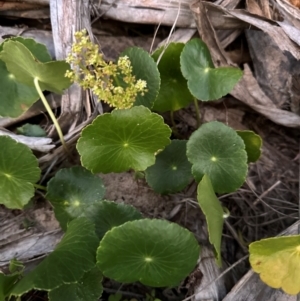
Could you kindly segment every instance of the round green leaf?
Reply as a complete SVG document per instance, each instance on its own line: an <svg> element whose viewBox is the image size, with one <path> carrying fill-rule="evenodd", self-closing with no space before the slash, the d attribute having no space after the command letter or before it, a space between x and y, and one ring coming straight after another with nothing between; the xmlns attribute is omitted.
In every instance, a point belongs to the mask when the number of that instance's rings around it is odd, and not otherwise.
<svg viewBox="0 0 300 301"><path fill-rule="evenodd" d="M299 261L300 253L300 235L294 235L296 236L278 237L265 239L251 243L249 247L250 257L250 263L254 271L260 274L261 280L271 287L274 288L282 288L287 294L296 295L300 292L300 259Z"/></svg>
<svg viewBox="0 0 300 301"><path fill-rule="evenodd" d="M260 158L261 154L262 141L261 137L253 132L253 131L246 130L244 131L236 131L238 135L242 138L245 144L245 149L247 153L248 159L248 163L253 162L255 162Z"/></svg>
<svg viewBox="0 0 300 301"><path fill-rule="evenodd" d="M13 37L7 40L6 39L2 45L8 41L15 41L19 42L25 46L34 56L37 59L41 62L45 63L50 61L52 60L51 56L48 51L47 47L43 44L36 42L34 39L30 38L26 38L18 36L19 37ZM2 49L0 44L0 46L0 52Z"/></svg>
<svg viewBox="0 0 300 301"><path fill-rule="evenodd" d="M80 166L76 166L71 168L62 169L56 173L56 174L48 183L46 198L51 201L54 208L55 215L61 226L64 231L67 229L67 224L72 220L78 217L87 217L87 212L91 206L94 207L95 202L103 199L105 192L105 188L100 177L92 174L91 172Z"/></svg>
<svg viewBox="0 0 300 301"><path fill-rule="evenodd" d="M166 49L162 47L153 53L152 57L157 61L163 50L164 53L159 62L158 67L160 73L161 79L161 85L158 96L155 101L152 109L159 112L174 111L178 110L187 106L194 98L191 94L187 86L187 81L182 75L180 68L180 56L182 51L184 47L184 43L170 43Z"/></svg>
<svg viewBox="0 0 300 301"><path fill-rule="evenodd" d="M90 271L86 272L82 278L76 283L69 284L65 284L49 292L49 301L64 301L68 300L77 301L97 301L101 297L103 290L102 283L101 285L102 278L102 274L96 266Z"/></svg>
<svg viewBox="0 0 300 301"><path fill-rule="evenodd" d="M40 179L40 171L37 160L30 149L25 145L17 142L9 137L4 136L0 136L0 146L1 144L0 153L0 203L11 209L22 209L24 205L26 205L34 195L34 184Z"/></svg>
<svg viewBox="0 0 300 301"><path fill-rule="evenodd" d="M14 75L17 81L29 86L34 86L34 79L38 78L41 89L58 93L62 93L63 90L69 87L71 83L69 79L64 76L66 72L70 68L69 64L64 61L52 61L44 63L38 61L26 46L17 41L8 41L3 44L3 49L0 53L0 59L5 62L7 70Z"/></svg>
<svg viewBox="0 0 300 301"><path fill-rule="evenodd" d="M132 206L125 204L112 202L112 201L103 200L103 201L98 202L91 206L87 207L85 214L90 220L94 222L95 226L96 233L99 239L101 240L107 231L111 230L114 227L120 226L126 222L141 219L142 217L141 213L137 209Z"/></svg>
<svg viewBox="0 0 300 301"><path fill-rule="evenodd" d="M120 282L128 283L138 281L146 285L155 287L174 286L190 273L196 264L199 256L199 247L195 238L192 233L176 224L163 220L152 220L144 219L135 221L128 222L107 232L101 242L97 251L97 262L98 266L105 276Z"/></svg>
<svg viewBox="0 0 300 301"><path fill-rule="evenodd" d="M188 87L190 91L197 99L205 101L218 99L230 92L238 81L242 78L243 73L240 69L232 67L225 67L215 68L213 64L209 50L205 43L199 39L191 39L185 46L181 54L180 60L181 64L181 70L183 75L188 81Z"/></svg>
<svg viewBox="0 0 300 301"><path fill-rule="evenodd" d="M240 187L244 182L246 177L248 167L247 162L247 156L244 143L237 133L231 128L219 122L215 121L204 124L192 134L187 144L187 156L192 165L192 172L196 180L199 182L206 173L211 181L215 192L220 193L225 193L234 191Z"/></svg>
<svg viewBox="0 0 300 301"><path fill-rule="evenodd" d="M9 73L4 62L0 60L0 97L1 101L0 112L0 116L17 117L19 116L31 107L31 105L39 99L39 96L37 92L34 87L30 87L21 83L17 80L13 74ZM48 52L46 47L42 44L36 42L32 39L25 39L21 37L15 37L8 40L10 40L19 42L26 46L32 53L36 57L42 62L52 61ZM3 49L3 45L6 41L0 45L0 53Z"/></svg>
<svg viewBox="0 0 300 301"><path fill-rule="evenodd" d="M172 140L170 145L169 145L161 152L157 155L155 164L149 167L145 172L146 180L150 187L156 192L164 194L173 193L180 191L185 188L188 184L192 176L191 171L191 165L186 156L186 147L187 141L183 140Z"/></svg>
<svg viewBox="0 0 300 301"><path fill-rule="evenodd" d="M53 252L49 255L33 270L24 276L14 287L11 292L12 295L19 296L32 289L43 290L49 291L62 285L65 284L77 282L83 277L84 273L92 269L95 265L95 254L99 241L95 234L94 228L93 224L84 218L79 218L70 222L66 233Z"/></svg>
<svg viewBox="0 0 300 301"><path fill-rule="evenodd" d="M155 163L155 153L170 143L169 137L171 132L170 128L165 124L162 117L154 113L142 106L138 106L123 110L115 110L111 113L104 114L96 118L93 123L84 129L77 144L78 151L81 156L82 165L94 173L122 172L131 169L139 171L145 170L149 166Z"/></svg>
<svg viewBox="0 0 300 301"><path fill-rule="evenodd" d="M0 116L10 117L14 118L19 116L29 109L31 105L39 99L39 95L38 94L34 87L30 87L26 85L21 83L17 80L13 74L9 73L4 62L0 60L0 97L1 101L0 112Z"/></svg>
<svg viewBox="0 0 300 301"><path fill-rule="evenodd" d="M209 235L209 239L210 243L214 246L217 256L217 261L220 267L221 265L221 242L224 218L223 217L224 213L220 202L217 198L214 191L210 180L208 176L204 175L202 179L198 185L197 192L197 197L199 205L205 216L208 228Z"/></svg>
<svg viewBox="0 0 300 301"><path fill-rule="evenodd" d="M20 276L21 275L17 273L10 275L6 275L1 272L0 273L0 300L2 301L7 300L10 291L18 280Z"/></svg>
<svg viewBox="0 0 300 301"><path fill-rule="evenodd" d="M136 47L128 48L120 54L120 57L124 56L128 56L131 62L133 74L137 80L141 79L147 81L147 88L148 92L143 95L138 95L136 100L134 104L135 106L142 105L149 108L152 108L154 102L158 94L160 86L160 75L156 64L151 56L144 50L140 48Z"/></svg>

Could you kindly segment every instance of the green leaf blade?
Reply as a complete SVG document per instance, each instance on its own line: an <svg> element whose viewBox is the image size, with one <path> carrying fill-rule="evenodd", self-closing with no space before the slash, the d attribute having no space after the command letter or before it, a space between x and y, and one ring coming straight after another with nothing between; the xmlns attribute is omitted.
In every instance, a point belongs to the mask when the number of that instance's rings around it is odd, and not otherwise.
<svg viewBox="0 0 300 301"><path fill-rule="evenodd" d="M46 131L39 125L31 124L26 123L26 124L22 126L17 128L17 134L18 134L30 137L46 137L47 135Z"/></svg>
<svg viewBox="0 0 300 301"><path fill-rule="evenodd" d="M3 301L7 300L7 296L8 298L10 294L10 291L17 282L20 275L18 273L10 275L6 275L1 272L0 273L0 300Z"/></svg>
<svg viewBox="0 0 300 301"><path fill-rule="evenodd" d="M87 217L87 213L95 207L95 203L103 199L105 192L105 188L101 178L93 174L89 171L80 166L75 166L71 168L62 169L56 173L56 175L48 182L46 198L51 201L52 206L53 205L56 218L59 222L63 230L66 231L68 223L72 220L79 217Z"/></svg>
<svg viewBox="0 0 300 301"><path fill-rule="evenodd" d="M204 101L215 100L220 98L230 92L241 78L243 74L240 69L232 67L225 67L215 68L212 61L209 51L205 43L199 39L191 39L185 46L182 52L180 60L181 62L181 70L183 75L188 81L188 87L191 93L198 99Z"/></svg>
<svg viewBox="0 0 300 301"><path fill-rule="evenodd" d="M120 282L128 283L138 281L146 285L155 287L174 286L190 273L196 264L199 256L199 246L192 233L176 224L161 220L152 220L144 219L126 223L107 232L100 244L97 253L97 264L104 275Z"/></svg>
<svg viewBox="0 0 300 301"><path fill-rule="evenodd" d="M52 59L48 51L47 47L43 44L36 42L34 39L30 38L26 38L19 36L15 37L13 37L9 39L4 41L4 43L8 41L15 41L19 42L25 46L33 55L35 57L41 62L45 63L51 61ZM2 48L0 45L0 50L1 52Z"/></svg>
<svg viewBox="0 0 300 301"><path fill-rule="evenodd" d="M96 118L93 123L85 128L77 144L77 149L81 157L82 165L94 173L100 172L105 173L126 171L132 168L137 171L142 171L155 162L155 152L163 148L170 143L169 137L171 133L170 129L163 121L162 117L154 113L142 106L138 106L130 109L122 110L115 110L110 114L104 114Z"/></svg>
<svg viewBox="0 0 300 301"><path fill-rule="evenodd" d="M95 254L98 244L98 238L96 237L93 224L84 218L79 218L70 222L68 229L61 241L52 253L37 266L34 270L30 272L15 285L11 292L12 295L19 296L33 289L50 291L64 284L78 282L86 272L92 269L95 265Z"/></svg>
<svg viewBox="0 0 300 301"><path fill-rule="evenodd" d="M1 147L0 152L0 203L11 209L22 209L24 205L26 205L34 195L34 188L33 184L39 180L40 174L40 170L38 166L38 162L36 158L28 147L22 144L17 142L10 138L5 136L0 136L0 143Z"/></svg>
<svg viewBox="0 0 300 301"><path fill-rule="evenodd" d="M125 204L112 202L112 201L103 200L94 204L94 206L89 207L86 211L86 215L90 220L94 222L96 230L96 234L97 234L100 241L104 237L105 233L113 228L121 225L129 221L137 220L142 219L142 215L137 209L132 206Z"/></svg>
<svg viewBox="0 0 300 301"><path fill-rule="evenodd" d="M247 153L248 159L248 163L255 162L260 158L261 154L262 140L260 136L256 134L252 131L244 130L246 131L237 131L237 133L243 140L245 144L245 148Z"/></svg>
<svg viewBox="0 0 300 301"><path fill-rule="evenodd" d="M47 90L52 92L61 93L65 89L69 87L71 83L69 79L64 76L66 71L70 69L69 64L64 61L53 61L42 63L32 54L28 48L18 41L8 41L3 44L3 49L0 53L0 59L5 62L7 70L14 75L19 82L32 87L34 86L34 78L38 79L42 90Z"/></svg>
<svg viewBox="0 0 300 301"><path fill-rule="evenodd" d="M103 290L102 283L101 285L102 278L102 274L96 266L90 271L86 272L82 278L76 283L69 284L65 284L49 292L49 301L64 301L68 300L77 301L97 301L101 297Z"/></svg>
<svg viewBox="0 0 300 301"><path fill-rule="evenodd" d="M0 100L1 98L0 116L15 117L19 116L30 108L32 104L38 100L39 96L37 92L34 87L28 86L19 82L13 74L8 71L4 62L0 60ZM16 41L22 44L31 51L31 52L36 58L42 62L47 62L52 60L45 45L36 42L32 39L19 37L15 37L4 41L0 46L0 53L2 52L4 43L8 41Z"/></svg>
<svg viewBox="0 0 300 301"><path fill-rule="evenodd" d="M145 172L146 180L149 185L155 192L163 194L174 193L180 191L185 188L188 184L192 176L191 171L191 165L186 156L186 147L187 141L183 140L172 140L170 145L169 145L161 152L157 155L155 164L149 167Z"/></svg>
<svg viewBox="0 0 300 301"><path fill-rule="evenodd" d="M147 91L144 95L138 94L137 98L134 104L136 106L142 105L148 108L152 108L154 102L158 94L160 86L160 74L158 70L157 66L152 57L144 50L140 48L136 47L132 47L127 49L120 54L120 57L124 56L128 56L131 62L133 74L137 80L141 79L147 82Z"/></svg>
<svg viewBox="0 0 300 301"><path fill-rule="evenodd" d="M0 61L0 95L1 101L0 112L0 116L16 118L28 110L32 104L38 100L39 98L38 94L34 88L35 87L30 87L20 83L17 81L13 74L9 73L4 62Z"/></svg>
<svg viewBox="0 0 300 301"><path fill-rule="evenodd" d="M261 280L273 288L282 288L287 294L296 295L300 292L300 263L299 259L300 251L300 235L294 235L296 236L276 237L265 239L251 243L249 247L250 257L250 262L251 266L255 272L260 274Z"/></svg>
<svg viewBox="0 0 300 301"><path fill-rule="evenodd" d="M223 226L224 219L223 217L224 213L221 205L215 194L210 180L208 176L204 175L202 179L198 185L197 192L197 197L199 205L205 216L206 220L208 226L209 238L210 243L214 246L217 256L217 262L220 267L221 265L221 242Z"/></svg>
<svg viewBox="0 0 300 301"><path fill-rule="evenodd" d="M194 98L191 94L187 86L187 81L182 75L180 68L180 56L182 51L184 47L184 43L170 43L166 49L162 47L153 53L152 57L153 57L156 62L164 50L164 53L159 62L158 67L160 73L161 79L161 86L157 97L154 103L152 110L160 112L175 111L184 108L192 102Z"/></svg>
<svg viewBox="0 0 300 301"><path fill-rule="evenodd" d="M238 189L244 182L246 178L248 168L247 161L247 154L245 150L245 146L243 141L234 130L220 122L215 121L204 124L192 134L187 144L187 156L192 165L192 172L197 182L199 182L206 173L211 181L215 192L220 193L232 192Z"/></svg>

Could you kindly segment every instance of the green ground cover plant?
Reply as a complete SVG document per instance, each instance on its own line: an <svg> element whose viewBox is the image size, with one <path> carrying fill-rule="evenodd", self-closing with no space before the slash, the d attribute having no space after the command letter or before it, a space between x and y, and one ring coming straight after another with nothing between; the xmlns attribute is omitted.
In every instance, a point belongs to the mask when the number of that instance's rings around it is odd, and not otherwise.
<svg viewBox="0 0 300 301"><path fill-rule="evenodd" d="M102 293L101 278L107 277L123 283L140 282L151 287L172 287L178 285L194 268L199 258L200 247L193 234L183 227L165 220L147 219L134 207L104 199L105 188L97 173L121 172L131 170L144 173L147 183L156 193L167 194L182 191L192 180L198 183L197 196L199 205L206 217L210 241L215 250L217 264L221 264L221 241L223 222L226 215L216 194L233 192L243 185L247 175L248 164L259 159L262 142L260 137L251 131L237 131L220 122L214 121L200 125L188 140L171 139L172 128L165 123L160 113L169 111L171 115L193 102L198 111L198 101L213 101L229 93L242 76L242 70L233 67L215 68L208 49L204 42L199 39L194 39L185 44L172 42L167 48L160 48L151 55L139 48L133 47L124 51L116 62L106 62L100 53L97 45L92 44L84 31L76 34L72 51L66 61L52 61L45 46L30 39L16 38L8 39L0 45L0 88L2 100L0 107L1 116L17 117L41 97L55 125L62 144L66 146L59 126L43 95L44 90L61 93L74 82L91 91L112 107L112 111L98 116L92 123L84 128L76 145L82 165L59 170L47 183L45 198L51 202L57 219L65 234L53 252L32 271L25 274L22 268L11 268L11 274L5 275L0 273L0 300L12 300L33 289L47 291L50 301L70 300L98 300ZM11 209L22 209L33 197L36 189L42 188L38 183L41 174L36 157L28 147L9 138L0 136L0 203ZM250 246L250 261L255 270L263 275L261 279L273 287L281 287L289 293L295 294L299 292L300 286L293 278L279 277L277 281L269 281L274 260L281 261L284 254L289 253L293 261L299 254L299 237L285 243L279 242L280 251L276 242L267 240L266 244L272 243L272 251L263 241ZM279 273L292 273L287 268Z"/></svg>

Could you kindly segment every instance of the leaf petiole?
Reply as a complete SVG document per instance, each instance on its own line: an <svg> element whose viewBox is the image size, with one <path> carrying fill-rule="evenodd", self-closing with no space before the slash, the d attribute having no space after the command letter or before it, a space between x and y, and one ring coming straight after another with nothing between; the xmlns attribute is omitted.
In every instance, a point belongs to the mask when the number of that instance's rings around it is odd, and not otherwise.
<svg viewBox="0 0 300 301"><path fill-rule="evenodd" d="M195 98L194 97L194 102L196 113L197 124L197 128L199 128L201 124L201 116L199 108L198 100Z"/></svg>
<svg viewBox="0 0 300 301"><path fill-rule="evenodd" d="M39 82L39 80L36 76L34 79L34 84L37 91L48 113L56 129L60 140L65 150L68 152L68 148L65 142L63 134L59 124L55 116L52 111L52 110L47 101L40 87Z"/></svg>
<svg viewBox="0 0 300 301"><path fill-rule="evenodd" d="M175 136L179 138L183 138L182 137L178 131L176 125L174 117L174 111L172 110L170 111L170 115L172 126L172 131Z"/></svg>
<svg viewBox="0 0 300 301"><path fill-rule="evenodd" d="M37 184L33 184L33 186L37 189L47 191L47 188L45 186Z"/></svg>

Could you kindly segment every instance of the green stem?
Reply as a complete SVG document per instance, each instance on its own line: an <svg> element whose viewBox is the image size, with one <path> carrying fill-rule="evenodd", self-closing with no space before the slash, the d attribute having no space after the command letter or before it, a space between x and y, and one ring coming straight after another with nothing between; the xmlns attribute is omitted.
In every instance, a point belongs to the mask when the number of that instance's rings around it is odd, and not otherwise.
<svg viewBox="0 0 300 301"><path fill-rule="evenodd" d="M38 184L34 184L34 186L37 190L38 189L42 190L47 191L47 188L44 186Z"/></svg>
<svg viewBox="0 0 300 301"><path fill-rule="evenodd" d="M199 108L198 101L195 97L194 99L194 103L196 112L197 126L197 128L199 128L201 124L201 116Z"/></svg>
<svg viewBox="0 0 300 301"><path fill-rule="evenodd" d="M171 110L170 112L170 116L172 125L172 130L175 136L179 137L181 136L177 130L176 124L174 118L174 111Z"/></svg>
<svg viewBox="0 0 300 301"><path fill-rule="evenodd" d="M55 116L52 111L52 110L47 101L39 85L39 81L37 77L35 77L34 80L34 84L37 91L48 113L56 129L61 142L65 150L68 152L68 149L64 139L62 131L58 122Z"/></svg>
<svg viewBox="0 0 300 301"><path fill-rule="evenodd" d="M118 86L121 86L118 76L113 76L113 80L117 83Z"/></svg>

